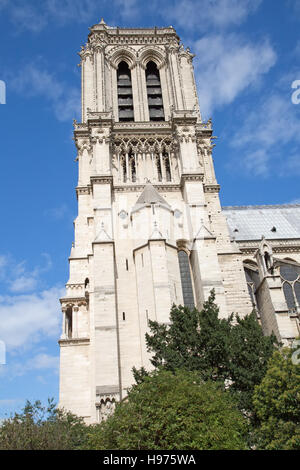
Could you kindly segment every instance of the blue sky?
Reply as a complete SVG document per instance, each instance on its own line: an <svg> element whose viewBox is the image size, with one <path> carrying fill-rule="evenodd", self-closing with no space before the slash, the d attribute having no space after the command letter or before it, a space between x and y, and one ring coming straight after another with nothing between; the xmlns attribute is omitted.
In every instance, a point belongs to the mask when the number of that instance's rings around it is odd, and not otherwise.
<svg viewBox="0 0 300 470"><path fill-rule="evenodd" d="M88 27L104 18L107 24L122 27L174 26L185 45L197 54L194 63L202 113L205 118L212 117L217 138L214 156L217 177L221 187L221 200L223 205L276 204L300 202L299 186L300 166L299 152L300 132L300 106L292 103L292 82L300 79L300 39L298 33L300 26L300 0L191 0L142 2L138 0L0 0L0 79L5 81L7 89L6 104L0 105L1 171L0 199L1 203L0 248L0 339L7 345L7 364L0 367L0 418L23 405L26 398L46 400L48 396L58 398L58 339L61 327L61 317L58 299L68 278L68 257L73 237L73 222L77 211L75 190L77 175L75 148L72 139L72 118L80 119L80 73L78 51L87 38Z"/></svg>

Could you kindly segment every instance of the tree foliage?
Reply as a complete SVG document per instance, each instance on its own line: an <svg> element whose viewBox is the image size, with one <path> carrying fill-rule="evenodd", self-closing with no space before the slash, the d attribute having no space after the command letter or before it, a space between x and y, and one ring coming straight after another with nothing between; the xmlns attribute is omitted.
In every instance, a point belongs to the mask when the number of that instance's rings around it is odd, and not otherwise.
<svg viewBox="0 0 300 470"><path fill-rule="evenodd" d="M172 372L163 370L153 372L144 378L143 382L132 387L126 400L117 405L114 415L108 418L106 422L96 426L90 434L88 444L89 449L128 449L132 450L149 449L165 450L172 449L188 450L195 449L246 449L245 437L247 432L247 425L245 419L236 407L230 394L222 389L217 382L202 382L198 373L181 370Z"/></svg>
<svg viewBox="0 0 300 470"><path fill-rule="evenodd" d="M258 430L256 434L257 442L257 447L261 449L274 450L284 449L285 450L300 450L300 364L294 363L291 359L294 350L285 348L280 351L275 351L268 364L267 372L260 385L256 386L253 398L254 408L260 422Z"/></svg>
<svg viewBox="0 0 300 470"><path fill-rule="evenodd" d="M272 354L277 342L275 336L265 337L254 313L242 318L232 315L228 318L224 319L219 318L219 310L214 302L215 298L213 291L201 311L193 310L180 306L173 306L170 313L170 325L161 324L149 320L150 334L146 333L146 342L148 350L152 354L151 363L156 368L164 368L171 371L178 369L184 369L198 372L203 380L226 381L231 391L235 393L242 409L252 410L252 395L255 385L260 383L265 373L268 360ZM134 370L134 375L137 383L141 382L146 374L146 370Z"/></svg>
<svg viewBox="0 0 300 470"><path fill-rule="evenodd" d="M87 428L82 419L68 412L56 408L52 400L48 400L48 406L42 406L41 402L37 401L33 404L28 401L21 413L17 413L12 417L4 420L0 427L0 450L56 450L77 449L84 446L87 434Z"/></svg>

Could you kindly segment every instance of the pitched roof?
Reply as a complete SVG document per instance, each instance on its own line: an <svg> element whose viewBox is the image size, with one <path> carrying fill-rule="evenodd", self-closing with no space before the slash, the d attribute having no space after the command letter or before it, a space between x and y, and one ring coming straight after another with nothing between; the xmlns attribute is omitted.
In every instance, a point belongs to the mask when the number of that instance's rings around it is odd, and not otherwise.
<svg viewBox="0 0 300 470"><path fill-rule="evenodd" d="M135 205L133 209L133 212L147 205L152 204L158 204L168 209L171 209L170 205L167 202L159 193L155 187L150 183L147 183L144 188Z"/></svg>
<svg viewBox="0 0 300 470"><path fill-rule="evenodd" d="M300 204L286 204L282 205L242 206L223 207L222 210L227 220L231 236L233 236L237 241L258 240L263 236L267 239L271 240L280 239L291 239L300 238Z"/></svg>

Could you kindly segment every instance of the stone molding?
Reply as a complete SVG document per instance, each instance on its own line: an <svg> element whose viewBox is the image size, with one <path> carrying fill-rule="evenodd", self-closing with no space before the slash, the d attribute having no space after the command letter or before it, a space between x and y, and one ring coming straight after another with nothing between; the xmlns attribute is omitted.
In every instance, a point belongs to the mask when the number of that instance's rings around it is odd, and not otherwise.
<svg viewBox="0 0 300 470"><path fill-rule="evenodd" d="M181 179L180 184L182 187L183 185L186 181L192 182L196 181L203 182L204 178L204 174L202 173L184 173L181 175Z"/></svg>
<svg viewBox="0 0 300 470"><path fill-rule="evenodd" d="M90 341L90 338L72 338L68 339L60 339L58 342L60 346L77 345L89 345Z"/></svg>
<svg viewBox="0 0 300 470"><path fill-rule="evenodd" d="M207 193L219 193L220 189L220 185L216 184L204 184L204 192Z"/></svg>

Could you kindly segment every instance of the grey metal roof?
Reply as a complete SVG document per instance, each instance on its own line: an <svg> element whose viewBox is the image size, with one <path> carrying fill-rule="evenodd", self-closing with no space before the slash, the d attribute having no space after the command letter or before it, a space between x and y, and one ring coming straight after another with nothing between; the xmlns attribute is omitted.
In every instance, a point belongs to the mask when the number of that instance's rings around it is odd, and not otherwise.
<svg viewBox="0 0 300 470"><path fill-rule="evenodd" d="M300 204L286 204L282 205L243 206L231 206L222 208L224 215L226 216L231 236L238 240L259 240L264 235L266 239L291 239L300 238Z"/></svg>

